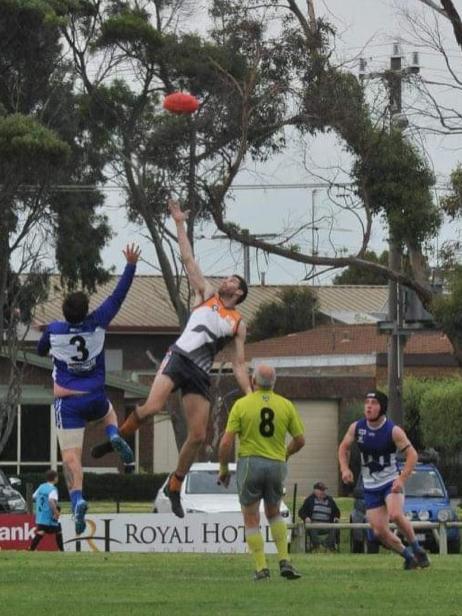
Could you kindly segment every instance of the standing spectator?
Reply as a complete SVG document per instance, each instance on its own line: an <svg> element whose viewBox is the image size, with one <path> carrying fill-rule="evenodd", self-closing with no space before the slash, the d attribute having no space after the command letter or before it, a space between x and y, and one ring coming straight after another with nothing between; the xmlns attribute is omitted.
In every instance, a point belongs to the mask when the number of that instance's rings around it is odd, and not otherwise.
<svg viewBox="0 0 462 616"><path fill-rule="evenodd" d="M317 481L313 487L313 493L306 498L298 513L299 517L305 522L320 523L324 522L329 523L338 522L340 518L340 511L335 501L331 496L326 494L327 490L326 485L321 481ZM318 549L321 545L334 552L336 548L336 535L338 531L335 529L310 529L309 534L312 550Z"/></svg>
<svg viewBox="0 0 462 616"><path fill-rule="evenodd" d="M60 509L58 502L58 492L56 486L58 482L58 476L57 472L53 470L49 470L46 474L46 482L42 483L33 494L33 498L35 502L35 508L36 524L35 535L29 548L30 552L35 550L45 534L54 534L56 539L57 546L60 551L64 551L62 531L61 524L59 523Z"/></svg>

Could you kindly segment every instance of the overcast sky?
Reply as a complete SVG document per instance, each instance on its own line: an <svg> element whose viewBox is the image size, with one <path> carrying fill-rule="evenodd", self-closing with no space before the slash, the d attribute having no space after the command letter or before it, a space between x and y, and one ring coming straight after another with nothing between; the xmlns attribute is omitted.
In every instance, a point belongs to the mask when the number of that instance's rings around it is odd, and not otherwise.
<svg viewBox="0 0 462 616"><path fill-rule="evenodd" d="M235 190L228 208L228 217L254 233L274 233L311 221L313 214L318 229L314 236L315 249L322 254L332 254L330 241L347 252L353 252L360 240L359 225L351 215L337 215L333 229L330 222L333 205L324 190L318 189L314 195L311 188ZM317 15L324 15L336 25L339 33L338 52L340 58L351 61L351 69L357 73L358 57L362 50L368 62L368 70L381 70L388 67L394 39L400 41L405 63L409 63L414 46L410 40L409 27L398 10L400 5L429 15L431 11L416 0L323 0L316 0ZM237 185L260 184L308 184L319 181L319 176L333 177L330 168L348 162L336 138L324 136L307 141L308 157L306 163L302 165L304 151L301 144L294 141L288 153L264 167L248 168L238 178ZM148 263L140 263L139 273L157 273L155 253L149 241L142 238L143 230L126 222L124 212L118 205L118 194L112 191L107 193L108 205L106 209L115 232L115 236L103 254L106 265L115 265L120 272L125 262L120 250L128 242L136 241L142 245L144 257ZM196 253L205 273L209 275L225 275L231 271L243 273L243 248L224 240L210 239L215 230L210 226L199 231L205 238L196 242ZM304 279L311 269L276 257L265 258L251 250L251 267L252 283L258 283L260 271L265 271L267 284L296 283ZM456 138L446 139L424 136L422 143L433 165L440 182L444 182L460 157ZM421 49L421 73L424 78L432 79L442 74L441 60L434 54ZM386 231L377 223L372 234L371 247L379 251L385 247ZM458 53L451 29L441 20L455 58ZM312 248L312 233L310 229L301 239L302 248L309 252ZM414 103L415 92L403 89L403 106ZM331 196L340 203L346 204L345 194L340 190ZM443 239L454 237L455 229L446 226L443 232ZM316 278L316 284L329 281L329 275Z"/></svg>

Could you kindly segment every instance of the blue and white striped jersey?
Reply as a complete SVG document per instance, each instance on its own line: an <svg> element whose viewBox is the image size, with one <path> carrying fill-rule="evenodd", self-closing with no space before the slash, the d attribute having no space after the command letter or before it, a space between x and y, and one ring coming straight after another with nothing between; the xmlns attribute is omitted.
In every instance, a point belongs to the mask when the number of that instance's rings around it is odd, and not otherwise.
<svg viewBox="0 0 462 616"><path fill-rule="evenodd" d="M96 309L87 315L84 321L78 324L71 324L66 321L54 321L47 326L38 343L37 350L39 355L44 356L49 353L53 358L54 365L53 378L56 384L68 389L86 392L92 392L104 388L105 374L104 346L106 329L119 310L128 292L134 277L136 265L127 263L124 271L112 294Z"/></svg>
<svg viewBox="0 0 462 616"><path fill-rule="evenodd" d="M368 490L378 489L391 482L399 475L396 459L397 447L392 438L392 432L395 425L388 417L379 429L374 429L369 426L367 420L364 418L356 422L355 431L355 439L361 454L361 469L364 488Z"/></svg>

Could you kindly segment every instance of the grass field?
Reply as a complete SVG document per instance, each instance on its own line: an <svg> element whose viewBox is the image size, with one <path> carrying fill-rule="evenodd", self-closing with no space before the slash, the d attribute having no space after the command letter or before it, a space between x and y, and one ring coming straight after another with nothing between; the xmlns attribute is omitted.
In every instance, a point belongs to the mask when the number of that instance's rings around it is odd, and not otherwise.
<svg viewBox="0 0 462 616"><path fill-rule="evenodd" d="M152 501L136 502L123 501L119 503L120 513L151 513L153 504ZM104 513L115 513L117 508L117 503L114 501L90 501L90 511L95 514ZM341 511L343 521L349 521L349 517L353 504L353 499L346 497L338 497L336 501ZM70 513L71 510L69 501L61 501L62 513ZM304 498L297 498L296 511L300 508L303 502ZM288 497L285 502L292 512L292 500Z"/></svg>
<svg viewBox="0 0 462 616"><path fill-rule="evenodd" d="M408 615L429 616L460 616L462 612L462 556L434 556L432 567L426 570L403 571L401 558L388 554L371 556L339 554L294 555L294 562L304 575L303 579L291 582L278 577L275 556L269 561L273 576L270 581L255 583L251 580L252 566L250 556L244 555L176 554L32 553L2 551L0 555L0 615L5 616L38 616L54 614L67 616L208 615L238 615L243 616L270 615L349 616L353 615L382 616Z"/></svg>

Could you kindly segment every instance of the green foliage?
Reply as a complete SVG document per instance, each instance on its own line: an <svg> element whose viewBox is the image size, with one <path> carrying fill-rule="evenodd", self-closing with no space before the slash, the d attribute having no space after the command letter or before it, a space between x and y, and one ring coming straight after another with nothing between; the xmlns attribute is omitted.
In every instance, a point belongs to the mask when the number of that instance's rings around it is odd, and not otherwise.
<svg viewBox="0 0 462 616"><path fill-rule="evenodd" d="M21 112L25 114L32 113L46 100L46 92L50 76L56 68L56 56L60 54L59 32L51 19L53 12L49 3L44 0L0 0L0 103L7 113Z"/></svg>
<svg viewBox="0 0 462 616"><path fill-rule="evenodd" d="M115 15L106 20L102 25L101 34L95 45L97 47L104 47L119 44L130 45L135 51L138 46L143 46L149 55L155 55L163 44L162 35L149 23L147 15L140 11L123 9L119 15Z"/></svg>
<svg viewBox="0 0 462 616"><path fill-rule="evenodd" d="M330 66L325 55L324 62L315 64L310 75L311 80L305 89L303 103L305 112L308 116L309 128L323 131L334 130L342 137L353 154L357 155L364 151L373 130L369 110L365 102L362 87L353 75Z"/></svg>
<svg viewBox="0 0 462 616"><path fill-rule="evenodd" d="M3 184L14 177L17 183L28 181L32 183L42 176L45 171L61 166L70 156L70 147L62 141L54 131L50 130L31 117L20 114L12 114L0 119L0 179Z"/></svg>
<svg viewBox="0 0 462 616"><path fill-rule="evenodd" d="M439 381L430 379L420 379L412 377L404 379L403 388L404 429L413 445L418 451L424 448L421 426L421 416L422 400L425 394L439 384Z"/></svg>
<svg viewBox="0 0 462 616"><path fill-rule="evenodd" d="M314 323L318 325L326 319L317 312L318 304L317 299L309 287L295 287L282 290L277 300L265 303L260 306L249 326L249 341L255 341L311 329Z"/></svg>
<svg viewBox="0 0 462 616"><path fill-rule="evenodd" d="M354 172L363 191L367 191L367 197L372 212L383 217L388 223L396 240L416 248L435 236L441 224L441 214L433 202L431 189L435 181L433 174L420 153L397 129L389 133L376 130L370 132L370 138L354 167Z"/></svg>
<svg viewBox="0 0 462 616"><path fill-rule="evenodd" d="M125 501L150 501L154 499L158 490L166 478L168 474L138 474L126 475L115 473L85 473L84 480L84 488L86 497L90 500ZM22 482L20 489L24 497L27 483L32 484L34 491L40 483L45 481L43 473L23 473L20 477ZM68 500L68 493L63 475L59 475L58 491L62 500Z"/></svg>
<svg viewBox="0 0 462 616"><path fill-rule="evenodd" d="M91 197L95 195L69 194L64 201L56 199L54 210L55 223L57 228L56 257L60 267L62 282L69 290L73 290L80 286L91 292L96 291L96 285L106 282L109 278L109 272L103 266L101 251L112 234L107 217L96 213L96 208L100 200L96 197L96 201Z"/></svg>
<svg viewBox="0 0 462 616"><path fill-rule="evenodd" d="M334 285L387 285L388 279L386 275L372 270L367 269L361 266L353 265L348 267L341 273L334 277L333 282ZM388 266L388 251L383 251L379 256L373 251L366 251L363 256L364 259L370 262Z"/></svg>
<svg viewBox="0 0 462 616"><path fill-rule="evenodd" d="M17 317L19 321L26 324L31 322L33 312L37 304L44 301L47 297L48 293L48 277L46 272L40 271L40 265L36 264L34 270L21 277L10 269L7 276L6 285L6 293L5 302L2 310L0 310L0 315L3 314L4 326L6 329L14 318L14 314L17 310Z"/></svg>
<svg viewBox="0 0 462 616"><path fill-rule="evenodd" d="M441 206L446 215L447 215L453 220L459 217L462 212L462 167L460 163L452 173L450 177L451 193L442 197L441 200Z"/></svg>
<svg viewBox="0 0 462 616"><path fill-rule="evenodd" d="M25 224L24 240L21 248L27 255L29 237L37 239L38 227L45 233L50 244L58 246L57 261L63 275L73 284L78 278L86 288L91 289L108 275L100 264L99 252L109 236L107 221L95 214L95 208L102 204L102 194L95 191L89 191L85 194L49 193L50 184L93 184L103 179L101 170L107 162L98 149L99 143L92 143L85 117L80 113L81 101L75 93L71 65L67 63L62 52L59 27L62 23L61 18L70 7L83 9L85 2L62 2L35 0L0 0L0 183L7 187L0 204L4 231L21 235ZM86 237L87 246L83 246L82 237ZM78 225L80 235L75 232ZM79 241L80 249L75 248Z"/></svg>
<svg viewBox="0 0 462 616"><path fill-rule="evenodd" d="M442 328L451 340L462 344L462 266L456 263L453 270L447 274L447 279L448 293L434 296L431 306L431 311L434 317L435 321L439 323Z"/></svg>
<svg viewBox="0 0 462 616"><path fill-rule="evenodd" d="M420 421L423 444L427 447L433 447L439 451L450 455L459 452L462 439L462 380L458 379L451 382L437 383L424 393L421 399Z"/></svg>

